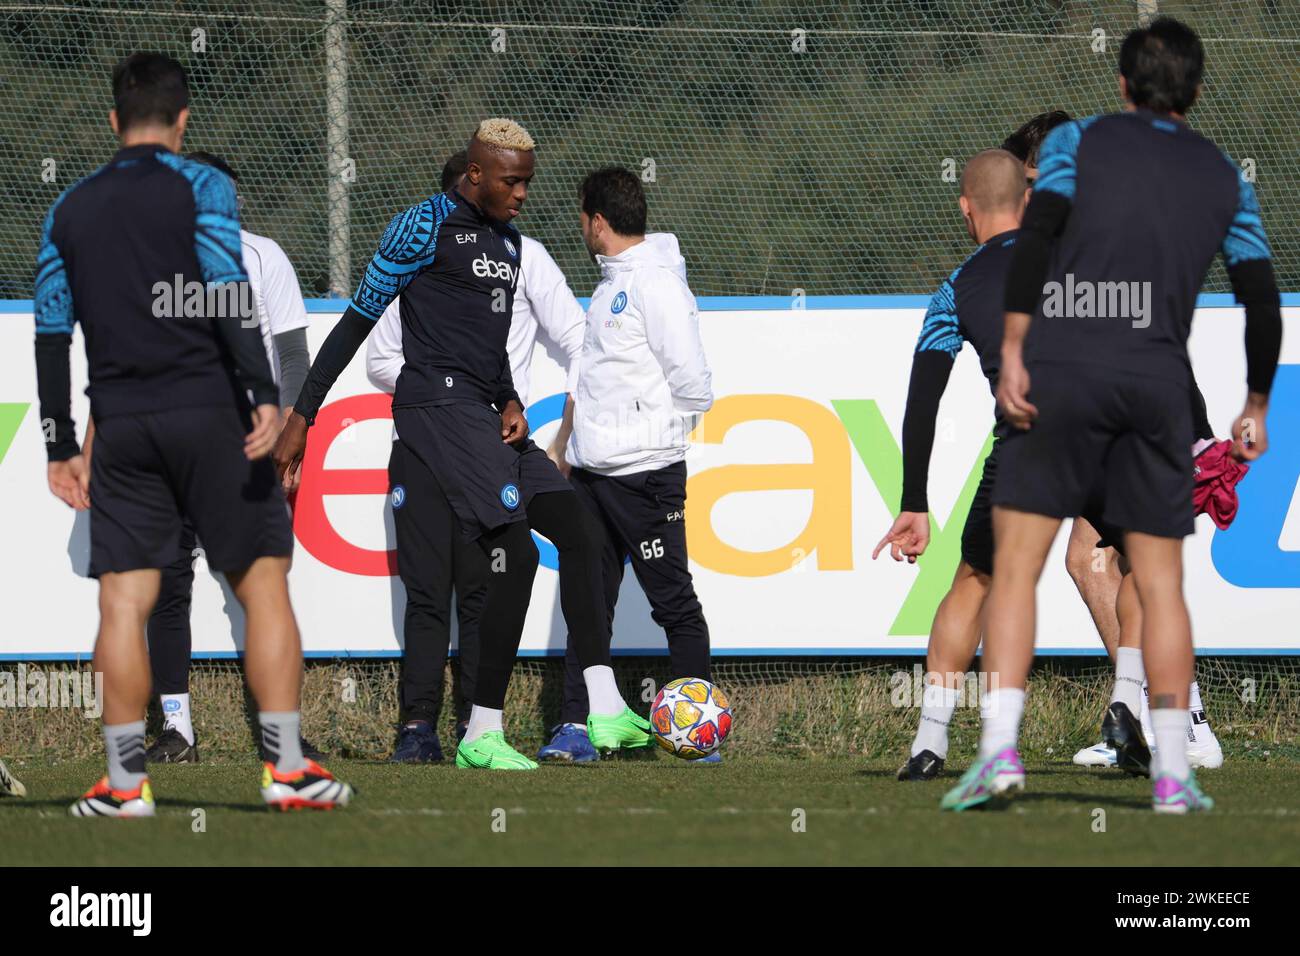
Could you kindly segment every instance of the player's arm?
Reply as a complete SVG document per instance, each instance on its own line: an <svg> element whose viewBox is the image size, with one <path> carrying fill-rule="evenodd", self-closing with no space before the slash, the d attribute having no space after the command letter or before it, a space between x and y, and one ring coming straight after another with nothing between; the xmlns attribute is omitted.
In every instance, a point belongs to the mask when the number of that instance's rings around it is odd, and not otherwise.
<svg viewBox="0 0 1300 956"><path fill-rule="evenodd" d="M951 281L946 279L932 298L926 314L913 358L902 432L903 464L903 488L898 517L872 553L874 560L887 544L893 559L913 561L926 550L930 535L927 488L929 467L940 401L948 383L955 357L963 345Z"/></svg>
<svg viewBox="0 0 1300 956"><path fill-rule="evenodd" d="M391 394L395 391L397 381L404 364L400 310L400 299L394 299L384 311L367 341L366 366L368 379L378 390Z"/></svg>
<svg viewBox="0 0 1300 956"><path fill-rule="evenodd" d="M514 386L508 353L503 349L499 376L495 390L494 404L501 416L501 434L503 442L514 445L528 437L529 426L524 414L521 400Z"/></svg>
<svg viewBox="0 0 1300 956"><path fill-rule="evenodd" d="M1209 422L1207 405L1203 395L1193 375L1191 383L1193 434L1194 440L1198 443L1209 441L1215 438L1212 426Z"/></svg>
<svg viewBox="0 0 1300 956"><path fill-rule="evenodd" d="M331 331L312 365L293 411L288 417L274 451L275 464L282 481L296 472L306 446L307 429L312 425L330 389L372 330L384 311L418 273L432 264L438 228L445 213L437 204L439 196L397 214L386 229L356 293L339 321ZM432 219L432 228L414 228L414 223Z"/></svg>
<svg viewBox="0 0 1300 956"><path fill-rule="evenodd" d="M647 290L638 282L638 292L648 347L662 369L677 413L690 419L709 410L713 403L711 375L700 333L698 308L695 298L685 283L675 276L665 276L662 281Z"/></svg>
<svg viewBox="0 0 1300 956"><path fill-rule="evenodd" d="M1238 173L1239 192L1237 209L1222 246L1222 253L1236 300L1244 306L1248 393L1243 411L1233 425L1234 454L1241 460L1257 459L1267 448L1266 419L1271 388L1279 360L1282 335L1280 300L1271 261L1271 251L1263 228L1258 201L1252 184L1240 178Z"/></svg>
<svg viewBox="0 0 1300 956"><path fill-rule="evenodd" d="M262 294L268 326L279 360L280 404L286 415L298 398L310 367L310 354L307 344L306 331L309 321L295 269L287 256L278 244L272 242L267 249L263 267Z"/></svg>
<svg viewBox="0 0 1300 956"><path fill-rule="evenodd" d="M1038 412L1028 400L1029 377L1023 363L1023 344L1040 297L1049 265L1052 246L1065 227L1072 207L1076 184L1076 159L1082 128L1076 120L1060 125L1047 136L1040 150L1039 175L1022 221L1008 273L1005 297L1005 321L997 400L1012 425L1025 430Z"/></svg>
<svg viewBox="0 0 1300 956"><path fill-rule="evenodd" d="M567 283L562 272L543 246L530 245L529 272L525 290L534 314L549 337L567 356L566 381L566 400L560 426L547 453L567 478L569 467L564 455L573 427L574 396L586 327L586 315Z"/></svg>
<svg viewBox="0 0 1300 956"><path fill-rule="evenodd" d="M88 487L89 471L77 442L71 411L71 370L70 351L74 318L72 297L62 256L52 236L56 203L45 218L37 260L34 297L36 370L41 424L45 435L48 461L47 478L51 492L77 511L89 507Z"/></svg>

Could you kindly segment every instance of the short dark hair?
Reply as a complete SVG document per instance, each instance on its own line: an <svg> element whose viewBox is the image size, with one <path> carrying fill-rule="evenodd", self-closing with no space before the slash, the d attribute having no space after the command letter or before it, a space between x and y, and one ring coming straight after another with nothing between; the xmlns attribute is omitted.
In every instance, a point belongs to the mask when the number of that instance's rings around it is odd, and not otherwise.
<svg viewBox="0 0 1300 956"><path fill-rule="evenodd" d="M1071 119L1067 112L1060 110L1051 110L1036 115L1022 125L1003 142L1000 148L1014 155L1027 166L1036 167L1040 148L1048 133L1053 129Z"/></svg>
<svg viewBox="0 0 1300 956"><path fill-rule="evenodd" d="M187 158L216 168L228 176L234 181L238 181L239 177L230 165L221 156L203 151L192 151L186 154Z"/></svg>
<svg viewBox="0 0 1300 956"><path fill-rule="evenodd" d="M113 70L112 81L114 103L120 131L140 123L154 122L169 126L175 123L179 112L188 106L189 88L185 70L175 59L159 53L134 52L120 61Z"/></svg>
<svg viewBox="0 0 1300 956"><path fill-rule="evenodd" d="M645 195L640 179L633 172L621 167L605 167L589 174L580 185L578 191L582 211L589 216L601 214L617 234L627 236L640 236L646 233L647 209Z"/></svg>
<svg viewBox="0 0 1300 956"><path fill-rule="evenodd" d="M468 165L468 150L461 150L451 156L446 162L441 173L441 192L447 192L453 188L464 174Z"/></svg>
<svg viewBox="0 0 1300 956"><path fill-rule="evenodd" d="M1131 31L1123 41L1119 61L1119 71L1126 81L1128 98L1136 106L1164 113L1186 113L1195 101L1204 70L1204 53L1201 41L1193 30L1173 18L1160 17L1146 27Z"/></svg>

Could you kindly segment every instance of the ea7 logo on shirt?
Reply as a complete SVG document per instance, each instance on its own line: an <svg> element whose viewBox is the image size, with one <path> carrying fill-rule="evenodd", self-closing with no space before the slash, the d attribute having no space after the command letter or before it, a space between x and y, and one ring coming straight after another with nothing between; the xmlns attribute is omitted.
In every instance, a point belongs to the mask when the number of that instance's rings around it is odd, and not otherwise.
<svg viewBox="0 0 1300 956"><path fill-rule="evenodd" d="M476 243L477 239L477 233L456 233L456 239L459 244Z"/></svg>
<svg viewBox="0 0 1300 956"><path fill-rule="evenodd" d="M518 273L518 268L504 261L492 260L485 253L473 261L473 273L479 277L487 277L504 279L513 284L516 280Z"/></svg>
<svg viewBox="0 0 1300 956"><path fill-rule="evenodd" d="M69 893L57 893L51 897L50 925L54 927L130 927L136 937L147 936L151 933L151 893L81 893L78 886L73 885Z"/></svg>
<svg viewBox="0 0 1300 956"><path fill-rule="evenodd" d="M516 485L512 483L507 483L502 488L500 494L500 499L504 507L508 510L512 512L517 509L520 503L520 492Z"/></svg>

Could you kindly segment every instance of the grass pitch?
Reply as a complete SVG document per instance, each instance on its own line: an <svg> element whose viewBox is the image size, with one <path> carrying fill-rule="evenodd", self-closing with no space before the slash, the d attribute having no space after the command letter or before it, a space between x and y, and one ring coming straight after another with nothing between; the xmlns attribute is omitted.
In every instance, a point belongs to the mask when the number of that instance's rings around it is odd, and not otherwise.
<svg viewBox="0 0 1300 956"><path fill-rule="evenodd" d="M1149 784L1112 771L1087 770L1061 762L1031 764L1027 791L1003 810L940 814L937 801L958 773L924 784L898 783L891 764L850 759L731 758L721 766L695 766L662 755L656 759L606 761L596 766L544 767L532 773L465 771L446 765L398 766L375 762L333 761L330 768L360 790L352 807L328 813L271 814L260 805L257 764L249 760L151 768L159 816L145 821L79 820L67 816L67 805L103 772L99 759L53 763L9 761L28 788L27 800L0 799L0 845L6 865L641 865L1153 865L1295 865L1300 862L1300 795L1296 760L1230 759L1223 769L1201 773L1202 785L1219 803L1212 815L1183 818L1157 817L1149 811Z"/></svg>

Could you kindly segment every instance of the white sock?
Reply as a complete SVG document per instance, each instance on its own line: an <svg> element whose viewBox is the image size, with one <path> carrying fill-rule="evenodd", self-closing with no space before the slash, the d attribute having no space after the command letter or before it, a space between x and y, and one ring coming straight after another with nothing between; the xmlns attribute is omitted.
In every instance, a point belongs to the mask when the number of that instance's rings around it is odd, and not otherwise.
<svg viewBox="0 0 1300 956"><path fill-rule="evenodd" d="M1158 753L1154 759L1157 774L1168 774L1179 780L1186 780L1190 771L1185 749L1187 740L1187 731L1189 724L1188 710L1175 708L1152 709L1151 716L1158 748Z"/></svg>
<svg viewBox="0 0 1300 956"><path fill-rule="evenodd" d="M1189 743L1193 744L1216 741L1216 737L1208 721L1208 717L1205 712L1199 688L1198 682L1194 680L1190 686L1189 705L1190 716Z"/></svg>
<svg viewBox="0 0 1300 956"><path fill-rule="evenodd" d="M502 722L503 714L502 710L483 707L475 704L472 708L470 717L464 738L466 742L472 743L485 733L495 731L504 731Z"/></svg>
<svg viewBox="0 0 1300 956"><path fill-rule="evenodd" d="M1142 695L1140 720L1144 737L1149 747L1154 751L1156 747L1154 729L1151 720L1149 702L1149 685L1144 683L1142 687Z"/></svg>
<svg viewBox="0 0 1300 956"><path fill-rule="evenodd" d="M102 724L102 731L105 742L110 787L119 790L134 790L146 776L144 740L145 725L143 720L117 725Z"/></svg>
<svg viewBox="0 0 1300 956"><path fill-rule="evenodd" d="M164 694L160 696L165 728L174 729L184 737L189 744L194 745L195 739L192 724L190 705L190 693L182 694Z"/></svg>
<svg viewBox="0 0 1300 956"><path fill-rule="evenodd" d="M583 675L589 696L589 713L605 716L621 715L627 706L617 687L612 667L605 665L596 665L583 669Z"/></svg>
<svg viewBox="0 0 1300 956"><path fill-rule="evenodd" d="M924 690L920 721L911 749L911 756L915 756L924 750L929 750L942 759L946 759L948 747L948 726L953 715L960 690L939 685L927 685Z"/></svg>
<svg viewBox="0 0 1300 956"><path fill-rule="evenodd" d="M1018 740L1018 734L1025 701L1025 690L1016 688L1001 688L985 694L981 702L981 737L978 755L979 760L989 759L1008 747L1016 747Z"/></svg>
<svg viewBox="0 0 1300 956"><path fill-rule="evenodd" d="M1115 672L1111 703L1123 703L1131 713L1140 710L1143 698L1143 687L1145 678L1141 648L1118 647L1116 651Z"/></svg>

